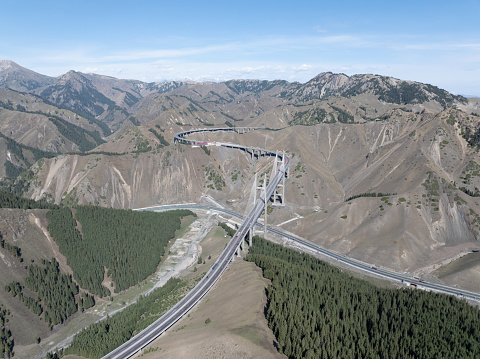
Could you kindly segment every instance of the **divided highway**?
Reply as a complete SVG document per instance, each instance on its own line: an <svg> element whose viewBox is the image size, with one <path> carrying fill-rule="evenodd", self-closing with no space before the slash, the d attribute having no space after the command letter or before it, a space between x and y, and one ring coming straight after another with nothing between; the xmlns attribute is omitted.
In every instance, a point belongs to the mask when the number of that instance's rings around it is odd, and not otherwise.
<svg viewBox="0 0 480 359"><path fill-rule="evenodd" d="M268 226L267 231L292 241L305 247L312 251L329 257L356 270L359 269L368 273L403 283L412 285L441 293L454 295L466 299L480 301L480 293L473 292L445 285L427 282L394 272L387 270L378 268L367 263L361 262L327 249L291 234L282 231L274 227ZM192 204L180 204L176 205L153 207L141 210L151 210L158 211L180 209L186 209L212 211L226 214L239 219L245 218L242 215L230 210L217 207ZM255 223L262 231L264 228L263 224Z"/></svg>
<svg viewBox="0 0 480 359"><path fill-rule="evenodd" d="M285 175L289 164L289 158L283 155L278 155L277 153L263 149L255 149L269 154L278 156L282 159L282 163L274 177L270 179L269 184L262 191L261 195L247 215L235 234L213 266L194 288L172 308L156 321L141 332L119 347L102 358L107 359L113 359L128 358L150 343L171 326L184 315L203 297L219 278L228 266L240 244L250 230L255 225L265 206L265 202L271 197L277 186ZM202 145L198 141L185 139L184 136L202 130L193 130L175 134L175 143L180 142L196 145ZM216 144L225 147L233 147L245 149L253 149L230 144ZM207 129L204 131L231 131L230 128L219 128L217 129ZM246 131L253 130L259 128L237 128L237 130Z"/></svg>
<svg viewBox="0 0 480 359"><path fill-rule="evenodd" d="M186 139L185 136L194 133L220 131L247 131L259 129L251 127L249 128L220 128L198 129L176 133L174 139L175 143L181 142L196 146L213 145L252 151L257 151L274 156L278 156L282 159L282 163L274 177L270 179L268 186L263 191L246 217L229 210L217 207L192 204L169 205L140 209L138 210L153 210L192 209L214 211L224 213L243 220L243 222L214 265L201 280L186 296L154 323L122 345L102 358L107 359L113 359L128 358L150 343L165 331L190 310L208 291L215 283L226 269L243 239L255 225L263 229L263 225L256 222L265 207L265 201L270 198L287 171L289 163L289 158L268 150L223 143L209 143ZM360 262L326 249L300 238L269 226L268 231L306 247L310 250L325 255L353 268L358 269L393 280L438 292L454 295L468 299L480 301L480 294L443 285L426 282L393 272L377 268L368 264Z"/></svg>

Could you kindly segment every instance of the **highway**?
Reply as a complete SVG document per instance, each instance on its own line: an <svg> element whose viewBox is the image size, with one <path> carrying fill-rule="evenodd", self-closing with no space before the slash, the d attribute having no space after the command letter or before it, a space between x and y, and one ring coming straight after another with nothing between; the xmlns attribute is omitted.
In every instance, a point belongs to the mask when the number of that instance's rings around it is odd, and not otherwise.
<svg viewBox="0 0 480 359"><path fill-rule="evenodd" d="M184 315L202 298L215 283L226 269L242 241L253 226L258 226L263 229L263 225L257 222L265 206L265 202L270 198L287 171L289 163L289 157L268 150L223 143L209 143L183 138L187 135L200 132L225 131L246 131L255 130L261 128L211 128L207 129L198 129L186 131L175 134L174 141L198 146L205 145L213 145L262 152L268 155L280 156L282 163L277 172L264 189L252 208L245 217L227 209L217 207L192 204L168 205L139 209L137 210L154 210L191 209L213 211L223 213L244 220L213 266L194 288L172 308L168 311L164 315L141 332L119 347L102 358L107 359L117 359L130 357L146 346L164 332ZM480 301L480 294L444 285L426 282L364 263L347 257L326 249L303 239L268 226L268 231L301 245L316 253L320 253L354 269L361 270L371 274L433 291L454 295L468 299Z"/></svg>
<svg viewBox="0 0 480 359"><path fill-rule="evenodd" d="M260 149L257 150L281 157L282 162L276 174L270 180L268 185L262 191L259 197L245 218L235 234L225 248L213 266L194 288L172 308L156 321L148 327L125 343L102 358L107 359L113 359L128 358L136 353L155 339L171 326L191 309L208 291L216 282L227 267L241 243L250 230L256 223L264 208L266 203L273 193L287 171L289 163L289 158L271 151ZM197 144L198 141L185 139L184 136L201 130L192 130L175 134L175 143L180 141L191 144ZM228 147L242 147L237 145L225 144L221 144L221 146ZM222 131L223 129L208 129L205 131ZM257 129L259 128L248 128L248 130ZM228 127L226 130L231 131Z"/></svg>
<svg viewBox="0 0 480 359"><path fill-rule="evenodd" d="M353 270L361 270L369 274L386 278L387 279L406 284L414 285L421 288L441 293L454 295L466 299L480 301L480 293L473 292L454 287L424 281L391 271L375 267L373 265L356 260L327 249L301 238L268 225L267 231L299 244L309 249L310 251L327 256L349 267ZM214 211L226 214L239 219L245 218L242 215L230 210L212 206L185 204L181 204L177 205L152 207L148 209L141 210L153 210L158 211L180 209L184 209ZM262 230L264 229L263 224L257 222L255 225Z"/></svg>

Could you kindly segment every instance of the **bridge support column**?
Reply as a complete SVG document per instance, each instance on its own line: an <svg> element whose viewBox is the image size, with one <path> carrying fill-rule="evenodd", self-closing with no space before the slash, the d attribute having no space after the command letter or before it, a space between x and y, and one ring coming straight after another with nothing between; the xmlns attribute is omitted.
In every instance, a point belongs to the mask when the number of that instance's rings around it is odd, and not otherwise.
<svg viewBox="0 0 480 359"><path fill-rule="evenodd" d="M273 199L272 197L273 206L284 206L285 204L285 176L283 176L282 179L282 183L279 183L277 187L273 193ZM285 158L285 154L283 152L283 156L281 160L280 157L276 151L276 153L274 163L272 167L271 178L276 174L283 161L282 159Z"/></svg>
<svg viewBox="0 0 480 359"><path fill-rule="evenodd" d="M267 229L267 209L268 209L267 205L269 198L266 197L267 180L267 176L265 172L264 180L264 184L265 194L264 211L265 216L264 223L264 236L266 235Z"/></svg>

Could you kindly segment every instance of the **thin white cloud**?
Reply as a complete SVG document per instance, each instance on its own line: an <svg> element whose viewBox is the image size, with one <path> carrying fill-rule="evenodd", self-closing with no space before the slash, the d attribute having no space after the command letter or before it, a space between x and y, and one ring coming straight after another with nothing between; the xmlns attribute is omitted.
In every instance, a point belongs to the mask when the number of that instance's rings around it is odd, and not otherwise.
<svg viewBox="0 0 480 359"><path fill-rule="evenodd" d="M450 41L450 42L439 39L436 41L432 41L435 39L428 41L424 41L424 39L418 38L406 37L394 41L390 41L389 48L399 51L419 50L430 51L437 51L441 52L448 51L456 51L463 50L467 51L474 50L480 50L480 43L476 43L456 41Z"/></svg>
<svg viewBox="0 0 480 359"><path fill-rule="evenodd" d="M322 27L318 26L315 26L314 29L317 33L327 33L327 30Z"/></svg>
<svg viewBox="0 0 480 359"><path fill-rule="evenodd" d="M222 52L227 51L235 51L237 49L234 43L217 46L210 46L191 48L162 49L154 50L136 50L110 55L98 59L103 62L112 61L135 61L152 59L173 58L192 57L190 56L205 54Z"/></svg>
<svg viewBox="0 0 480 359"><path fill-rule="evenodd" d="M292 69L295 71L308 71L312 70L313 66L308 64L303 64L299 66L294 66Z"/></svg>
<svg viewBox="0 0 480 359"><path fill-rule="evenodd" d="M480 50L480 43L466 43L462 44L458 44L457 46L461 48L469 48L477 50Z"/></svg>
<svg viewBox="0 0 480 359"><path fill-rule="evenodd" d="M132 49L109 51L98 45L58 50L34 48L24 54L24 59L13 59L21 65L51 76L58 76L72 69L84 72L92 72L122 78L136 79L149 82L154 81L184 79L221 81L234 78L281 79L304 82L325 71L342 72L351 75L357 73L374 73L431 83L455 92L479 93L480 43L468 39L463 42L446 42L441 39L428 39L418 36L397 36L340 34L334 35L319 32L315 35L303 36L268 36L244 38L233 41L216 43L212 40L199 40L199 46L183 46L180 38L178 48L172 45L155 48ZM465 83L465 91L460 89L461 83Z"/></svg>
<svg viewBox="0 0 480 359"><path fill-rule="evenodd" d="M189 58L200 56L230 55L236 57L240 54L254 56L258 54L278 53L295 50L302 50L311 51L320 46L333 46L350 47L371 46L375 44L370 40L347 34L342 35L290 37L258 37L212 45L208 44L204 46L148 49L140 49L121 51L106 54L104 49L98 46L87 48L78 48L50 51L46 49L32 49L32 52L37 53L36 60L41 62L60 63L65 64L82 62L86 64L96 64L103 63L145 61L159 59L174 59Z"/></svg>

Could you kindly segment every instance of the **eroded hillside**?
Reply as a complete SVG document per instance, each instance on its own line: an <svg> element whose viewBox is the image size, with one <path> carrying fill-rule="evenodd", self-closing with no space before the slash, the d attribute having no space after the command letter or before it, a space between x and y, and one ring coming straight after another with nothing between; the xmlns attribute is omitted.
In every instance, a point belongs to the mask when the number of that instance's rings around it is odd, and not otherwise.
<svg viewBox="0 0 480 359"><path fill-rule="evenodd" d="M248 153L214 146L195 148L173 143L173 133L193 128L256 126L279 129L255 131L246 134L215 132L195 137L202 141L230 142L287 152L292 160L286 188L285 207L269 207L270 220L286 229L352 257L400 271L431 271L441 263L478 246L480 219L480 160L478 153L480 139L478 102L453 95L432 85L374 75L321 74L304 84L281 81L235 80L216 83L170 82L150 84L70 71L53 82L31 90L48 100L73 111L50 109L63 119L90 131L102 131L106 142L77 154L64 154L75 145L63 140L62 155L40 160L18 178L28 185L27 195L36 199L45 198L56 203L91 204L119 208L135 208L161 204L202 201L202 196L210 196L220 203L243 213L247 206L255 174L262 178L271 171L272 158L252 159ZM14 138L35 147L47 146L39 131L32 129ZM30 120L46 127L47 118L31 115ZM8 146L0 140L0 149L8 157ZM3 125L7 131L12 121L9 116ZM88 115L82 120L75 120L80 112Z"/></svg>
<svg viewBox="0 0 480 359"><path fill-rule="evenodd" d="M480 184L478 154L460 134L459 123L463 115L455 110L448 109L438 114L417 114L397 109L387 120L352 124L324 124L288 127L280 131L257 131L246 134L218 133L197 136L199 140L229 142L288 151L292 159L286 190L286 208L272 208L271 221L280 223L293 217L295 213L305 217L288 223L282 227L323 245L362 260L397 270L414 270L464 250L476 248L480 221L478 202L474 196ZM208 195L242 213L246 207L255 172L263 177L264 173L270 174L271 159L265 158L253 162L248 153L212 146L204 150L183 145L169 145L158 149L159 139L143 128L134 127L116 140L134 147L140 140L153 149L148 152L115 156L102 155L64 156L46 160L41 167L35 169L37 183L31 193L32 198L52 197L56 202L75 201L124 208L132 208L160 204L199 201L202 195ZM378 192L382 196L370 197Z"/></svg>

